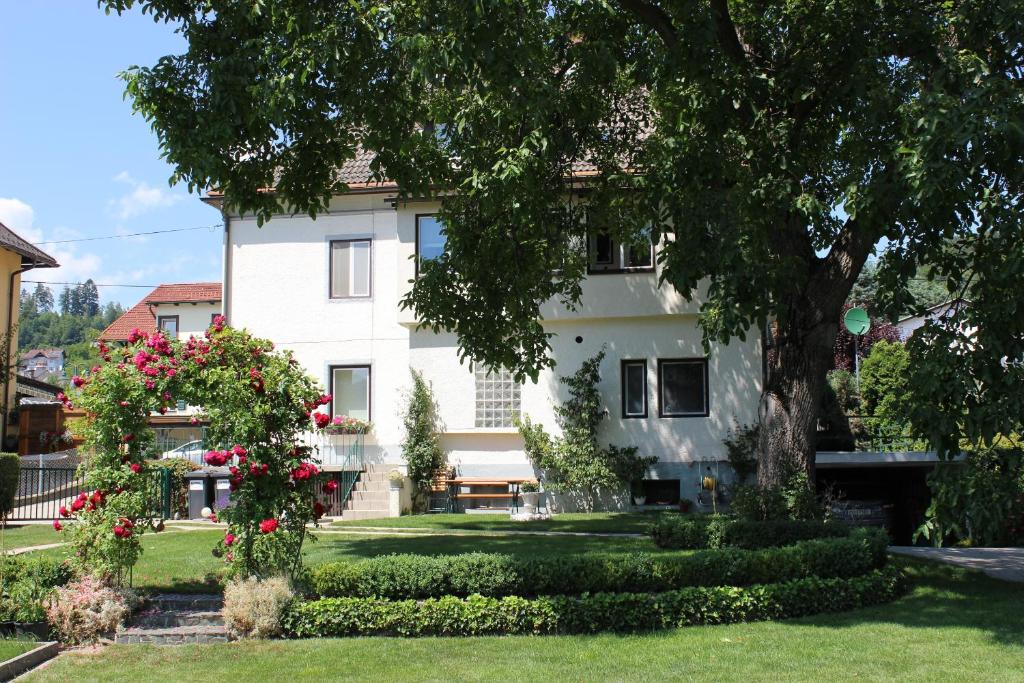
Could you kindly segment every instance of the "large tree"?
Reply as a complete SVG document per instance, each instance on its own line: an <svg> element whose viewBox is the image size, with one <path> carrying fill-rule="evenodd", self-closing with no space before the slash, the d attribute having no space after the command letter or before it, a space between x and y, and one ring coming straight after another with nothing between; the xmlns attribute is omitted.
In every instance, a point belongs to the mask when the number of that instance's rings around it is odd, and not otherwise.
<svg viewBox="0 0 1024 683"><path fill-rule="evenodd" d="M133 104L152 124L178 181L223 189L231 207L268 219L283 209L317 214L344 187L337 170L361 149L374 152L373 172L398 182L407 197L445 193L446 256L427 265L407 301L427 325L456 331L464 354L532 376L552 362L539 307L553 297L573 306L580 299L588 227L634 243L650 237L660 243L658 275L687 298L697 298L706 343L757 334L772 320L778 333L760 406L760 483L776 484L795 466L813 471L815 424L842 307L869 254L886 239L879 267L880 305L895 311L908 305L908 280L924 262L955 287L969 271L977 281L1007 262L980 263L984 249L946 249L952 243L987 242L1022 251L1020 224L1024 7L1020 0L750 2L741 0L416 0L204 0L101 0L100 5L117 12L136 6L178 26L188 50L126 73Z"/></svg>

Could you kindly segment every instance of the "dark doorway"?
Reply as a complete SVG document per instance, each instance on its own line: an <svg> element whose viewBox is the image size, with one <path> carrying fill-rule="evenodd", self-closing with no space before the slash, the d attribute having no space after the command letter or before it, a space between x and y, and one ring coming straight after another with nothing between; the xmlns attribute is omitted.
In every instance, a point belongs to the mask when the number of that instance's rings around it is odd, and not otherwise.
<svg viewBox="0 0 1024 683"><path fill-rule="evenodd" d="M876 519L879 515L871 515L873 508L877 508L880 515L884 516L884 523L896 545L912 545L913 534L923 521L925 512L930 502L930 493L926 479L933 466L836 467L820 468L816 471L819 494L829 490L852 507L859 507L868 515Z"/></svg>

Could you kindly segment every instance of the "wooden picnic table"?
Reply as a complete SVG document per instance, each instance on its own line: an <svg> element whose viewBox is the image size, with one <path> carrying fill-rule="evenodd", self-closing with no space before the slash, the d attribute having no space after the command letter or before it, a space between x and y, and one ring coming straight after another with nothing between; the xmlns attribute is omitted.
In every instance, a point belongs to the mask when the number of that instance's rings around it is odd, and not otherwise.
<svg viewBox="0 0 1024 683"><path fill-rule="evenodd" d="M513 510L518 510L518 501L521 483L536 481L529 477L498 478L492 477L453 477L445 480L449 488L449 495L452 501L456 502L461 499L507 499L511 501ZM487 493L461 493L460 488L492 487L495 486L506 486L506 491L502 493L491 492Z"/></svg>

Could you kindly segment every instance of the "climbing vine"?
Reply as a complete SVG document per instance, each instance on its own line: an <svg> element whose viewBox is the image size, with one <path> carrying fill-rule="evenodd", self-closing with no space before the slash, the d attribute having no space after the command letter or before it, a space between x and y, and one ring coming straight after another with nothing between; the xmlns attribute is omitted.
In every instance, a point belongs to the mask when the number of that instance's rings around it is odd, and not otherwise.
<svg viewBox="0 0 1024 683"><path fill-rule="evenodd" d="M80 390L77 401L88 415L86 442L92 453L84 465L87 490L59 511L63 518L75 518L77 523L66 527L58 518L53 526L71 535L77 569L120 585L141 554L140 536L147 531L162 531L163 525L150 504L151 480L145 462L155 440L147 419L152 412L166 413L178 400L201 408L195 419L208 421L206 464L229 469L232 504L216 512L215 520L227 523L226 534L213 551L245 576L297 571L308 524L322 517L324 508L317 500L320 475L315 449L305 444L304 433L327 426L330 417L317 410L331 401L288 353L275 351L272 343L228 327L219 316L204 337L193 337L183 343L157 332L149 334L134 329L125 345L116 349L99 346L103 361L88 378L74 377L73 384Z"/></svg>

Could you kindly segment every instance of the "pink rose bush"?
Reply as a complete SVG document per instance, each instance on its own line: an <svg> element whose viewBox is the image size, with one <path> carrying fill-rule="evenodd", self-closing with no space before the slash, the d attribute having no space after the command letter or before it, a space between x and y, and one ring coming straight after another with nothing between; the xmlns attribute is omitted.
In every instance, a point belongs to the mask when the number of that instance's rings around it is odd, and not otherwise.
<svg viewBox="0 0 1024 683"><path fill-rule="evenodd" d="M99 347L103 362L89 377L72 382L81 392L76 400L88 415L86 441L95 453L87 473L87 491L63 508L53 527L72 539L76 569L114 584L121 583L141 551L140 535L163 528L161 521L152 518L153 502L145 461L154 448L154 435L148 423L150 413L168 411L179 399L201 408L201 419L207 423L207 442L215 446L203 457L208 466L229 467L232 505L218 511L215 519L228 525L227 532L215 549L245 575L297 569L306 525L323 514L314 506L320 489L320 472L311 449L301 445L314 410L331 400L287 353L275 352L270 341L257 339L242 330L230 329L219 316L203 336L181 341L158 332L132 331L124 348Z"/></svg>

